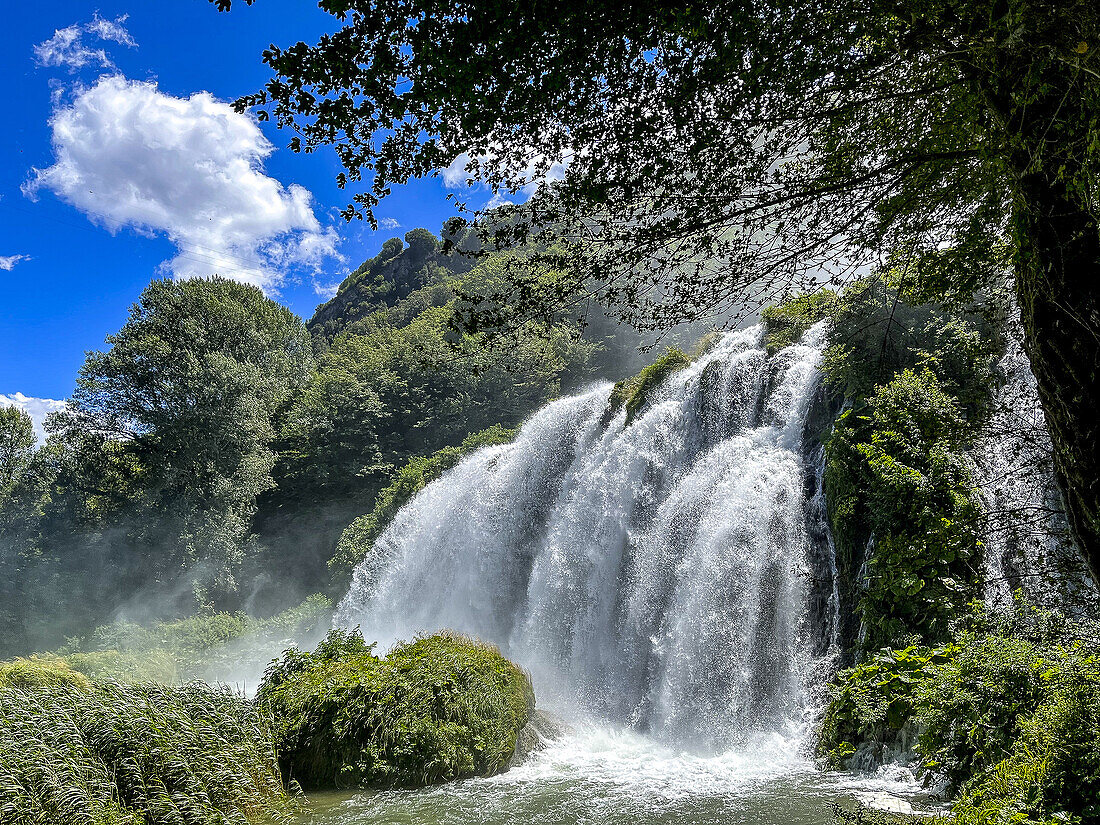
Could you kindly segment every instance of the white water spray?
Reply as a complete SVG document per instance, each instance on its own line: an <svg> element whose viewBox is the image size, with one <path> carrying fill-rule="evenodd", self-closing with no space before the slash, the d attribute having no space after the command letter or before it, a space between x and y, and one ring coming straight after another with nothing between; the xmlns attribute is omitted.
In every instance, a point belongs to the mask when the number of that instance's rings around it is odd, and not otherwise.
<svg viewBox="0 0 1100 825"><path fill-rule="evenodd" d="M808 706L806 674L813 672L808 615L806 469L800 441L816 384L825 328L819 324L798 343L770 357L764 352L760 326L728 335L690 367L672 376L629 427L622 411L607 422L608 385L552 403L533 416L510 445L482 449L426 488L401 510L356 573L350 591L338 607L336 623L361 627L365 636L385 644L448 627L492 642L532 671L541 702L625 724L671 743L718 751L765 732L797 732Z"/></svg>

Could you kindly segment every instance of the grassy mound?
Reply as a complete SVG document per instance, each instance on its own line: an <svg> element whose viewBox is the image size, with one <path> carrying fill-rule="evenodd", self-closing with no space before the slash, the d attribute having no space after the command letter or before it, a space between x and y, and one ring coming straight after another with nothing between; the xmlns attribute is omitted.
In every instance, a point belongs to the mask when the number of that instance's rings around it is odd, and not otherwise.
<svg viewBox="0 0 1100 825"><path fill-rule="evenodd" d="M417 787L469 776L490 775L506 768L515 750L518 734L527 722L534 702L529 678L491 646L452 634L433 635L398 647L381 659L357 632L335 630L311 653L291 650L269 667L256 699L275 720L277 745L284 774L307 787Z"/></svg>
<svg viewBox="0 0 1100 825"><path fill-rule="evenodd" d="M85 823L89 825L247 825L289 820L293 807L282 786L267 724L253 705L225 691L194 685L183 688L92 682L56 661L20 660L3 667L0 677L0 823Z"/></svg>
<svg viewBox="0 0 1100 825"><path fill-rule="evenodd" d="M86 675L71 668L68 663L58 659L33 657L27 658L18 658L8 662L0 663L0 688L12 688L28 690L66 686L82 690L89 690L92 684Z"/></svg>

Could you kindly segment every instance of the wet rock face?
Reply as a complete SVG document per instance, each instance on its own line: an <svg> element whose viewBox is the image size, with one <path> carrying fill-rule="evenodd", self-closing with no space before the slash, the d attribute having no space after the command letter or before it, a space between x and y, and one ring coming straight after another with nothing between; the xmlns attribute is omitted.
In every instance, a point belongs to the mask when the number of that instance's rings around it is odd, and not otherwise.
<svg viewBox="0 0 1100 825"><path fill-rule="evenodd" d="M1100 577L1100 294L1095 287L1100 270L1100 236L1095 219L1076 207L1064 183L1053 184L1033 174L1020 181L1021 202L1027 204L1016 216L1014 231L1019 246L1016 283L1026 350L1034 373L1054 449L1054 460L1071 530L1096 579Z"/></svg>

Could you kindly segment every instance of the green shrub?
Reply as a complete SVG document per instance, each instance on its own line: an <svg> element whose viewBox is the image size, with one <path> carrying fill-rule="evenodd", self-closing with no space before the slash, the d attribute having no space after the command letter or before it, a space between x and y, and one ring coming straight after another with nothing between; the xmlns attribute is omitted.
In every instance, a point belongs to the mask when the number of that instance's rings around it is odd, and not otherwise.
<svg viewBox="0 0 1100 825"><path fill-rule="evenodd" d="M638 414L648 406L655 390L659 388L669 376L691 365L691 358L679 349L670 347L663 355L632 378L616 383L609 398L608 405L608 418L625 407L627 425L631 424Z"/></svg>
<svg viewBox="0 0 1100 825"><path fill-rule="evenodd" d="M9 662L0 663L0 688L34 689L67 686L83 690L89 690L91 685L86 675L73 669L64 661L53 658L30 657L15 659Z"/></svg>
<svg viewBox="0 0 1100 825"><path fill-rule="evenodd" d="M328 563L331 578L331 592L345 593L355 569L369 553L375 542L399 510L419 491L459 463L465 456L483 447L508 443L515 438L517 430L496 425L467 436L459 447L446 447L428 456L414 456L396 473L391 483L377 495L374 508L370 513L357 518L342 532L333 557Z"/></svg>
<svg viewBox="0 0 1100 825"><path fill-rule="evenodd" d="M967 418L978 419L985 409L995 380L994 365L1004 347L999 320L970 308L948 307L933 303L909 304L894 285L896 272L864 278L843 290L829 312L831 323L822 367L829 387L852 401L872 395L875 387L888 382L905 369L933 371L944 389L960 403Z"/></svg>
<svg viewBox="0 0 1100 825"><path fill-rule="evenodd" d="M1067 651L1059 663L1044 662L1037 675L1042 698L1033 713L1020 716L1020 734L1006 757L965 785L954 810L959 825L975 825L979 823L1032 821L1100 823L1100 660L1079 645Z"/></svg>
<svg viewBox="0 0 1100 825"><path fill-rule="evenodd" d="M284 773L307 787L417 787L463 777L493 774L505 768L514 753L518 734L528 720L534 698L528 677L494 648L458 635L439 634L397 647L384 658L377 657L357 632L336 630L312 653L291 650L270 666L256 699L276 721L276 740Z"/></svg>
<svg viewBox="0 0 1100 825"><path fill-rule="evenodd" d="M867 743L891 745L903 728L911 722L919 704L919 693L931 678L934 666L950 659L958 650L954 647L933 649L911 646L900 650L885 649L873 655L865 662L840 674L833 686L831 700L825 713L817 748L818 756L832 769L842 769L859 746Z"/></svg>
<svg viewBox="0 0 1100 825"><path fill-rule="evenodd" d="M858 611L866 632L863 645L868 651L895 644L913 633L929 644L946 640L951 619L966 613L966 605L975 597L980 546L976 532L980 510L964 449L967 427L958 406L930 369L917 373L906 369L889 383L878 387L863 407L842 414L827 444L825 482L830 518L842 568L857 567L872 536L874 547L866 561L866 577L860 584Z"/></svg>
<svg viewBox="0 0 1100 825"><path fill-rule="evenodd" d="M87 686L62 683L13 688L0 686L0 823L87 823L91 825L255 825L291 819L292 805L282 785L268 727L254 705L223 691L197 685L180 688L95 683Z"/></svg>
<svg viewBox="0 0 1100 825"><path fill-rule="evenodd" d="M1028 639L992 635L965 633L960 638L954 655L933 669L928 680L921 686L918 717L920 732L919 748L923 756L925 769L946 779L954 789L1007 756L1021 732L1019 725L1023 717L1035 711L1042 699L1043 674L1053 663Z"/></svg>
<svg viewBox="0 0 1100 825"><path fill-rule="evenodd" d="M959 794L952 810L959 825L989 825L993 823L1100 823L1100 661L1096 653L1097 627L1071 623L1054 614L1019 606L1011 616L976 615L948 646L936 649L912 648L899 652L883 651L839 676L823 724L817 754L832 767L843 767L862 744L889 741L908 724L917 732L916 746L923 774L947 781L948 790Z"/></svg>

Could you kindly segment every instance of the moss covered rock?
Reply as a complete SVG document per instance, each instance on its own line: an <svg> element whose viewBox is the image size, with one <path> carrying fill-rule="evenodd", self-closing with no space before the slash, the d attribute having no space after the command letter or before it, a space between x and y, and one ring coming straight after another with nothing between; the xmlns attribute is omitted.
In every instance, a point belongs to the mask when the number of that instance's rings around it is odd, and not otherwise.
<svg viewBox="0 0 1100 825"><path fill-rule="evenodd" d="M491 646L455 634L436 634L398 647L381 659L356 631L335 630L311 653L291 650L269 667L256 699L275 721L276 739L284 775L307 788L344 787L418 787L465 777L491 775L507 768L516 749L517 741L533 710L533 692L528 676Z"/></svg>
<svg viewBox="0 0 1100 825"><path fill-rule="evenodd" d="M691 365L691 358L679 349L669 348L661 357L631 378L616 383L609 398L607 419L625 407L626 421L627 426L649 405L655 391L671 375Z"/></svg>

